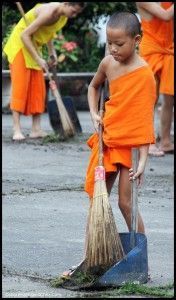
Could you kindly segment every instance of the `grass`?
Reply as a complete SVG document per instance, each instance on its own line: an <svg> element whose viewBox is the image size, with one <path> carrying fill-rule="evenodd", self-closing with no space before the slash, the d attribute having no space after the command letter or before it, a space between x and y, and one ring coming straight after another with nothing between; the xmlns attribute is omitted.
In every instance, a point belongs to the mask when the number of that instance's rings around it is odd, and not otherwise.
<svg viewBox="0 0 176 300"><path fill-rule="evenodd" d="M63 136L59 134L53 133L52 133L48 135L42 139L42 143L44 144L53 143L65 142L69 143L67 142L82 143L86 143L87 139L91 136L90 135L85 133L83 134L84 133L75 134L75 136L67 138L66 138Z"/></svg>
<svg viewBox="0 0 176 300"><path fill-rule="evenodd" d="M65 277L60 277L56 278L51 281L51 286L56 288L61 287L63 286L66 281L67 283L67 287L68 285L73 286L79 286L77 287L88 284L93 284L97 278L98 277L90 274L89 274L81 272L77 272L75 275L70 277L71 276Z"/></svg>
<svg viewBox="0 0 176 300"><path fill-rule="evenodd" d="M102 291L100 295L99 293L100 298L115 298L120 296L121 295L133 295L150 296L164 298L174 298L174 285L173 283L162 286L150 287L144 284L132 283L127 283L120 286L122 287L116 288L111 288L108 290ZM64 283L66 283L67 289L70 285L70 287L76 286L81 288L81 286L92 284L96 281L97 277L87 274L80 272L79 272L73 277L69 277L69 276L64 278L62 277L55 278L55 279L51 281L51 286L55 288L64 287ZM93 294L95 292L92 292L92 296Z"/></svg>
<svg viewBox="0 0 176 300"><path fill-rule="evenodd" d="M64 141L64 138L58 135L53 133L54 134L47 135L47 136L43 138L42 143L43 141L43 144L53 143L57 143L61 141Z"/></svg>
<svg viewBox="0 0 176 300"><path fill-rule="evenodd" d="M163 286L151 287L145 285L133 283L127 283L122 286L122 287L111 290L104 293L103 293L102 297L112 298L113 297L123 295L140 295L153 296L163 298L174 298L174 290L173 292L174 284L172 284L174 283Z"/></svg>

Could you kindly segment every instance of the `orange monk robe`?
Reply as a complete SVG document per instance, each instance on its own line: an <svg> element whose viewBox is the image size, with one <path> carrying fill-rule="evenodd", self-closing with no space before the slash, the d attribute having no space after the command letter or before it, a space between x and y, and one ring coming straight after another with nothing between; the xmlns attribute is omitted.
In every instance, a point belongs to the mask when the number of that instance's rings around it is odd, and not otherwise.
<svg viewBox="0 0 176 300"><path fill-rule="evenodd" d="M156 97L156 85L153 73L148 66L143 66L113 80L109 83L110 99L105 104L105 112L103 120L104 130L103 136L104 146L104 164L107 178L109 172L116 172L118 167L117 164L119 163L128 168L131 168L131 148L146 144L155 143L154 128L153 119L154 121L154 108ZM91 136L87 142L88 146L92 149L90 160L87 171L85 185L85 190L91 198L93 196L94 182L94 176L95 168L98 164L98 135L96 133Z"/></svg>
<svg viewBox="0 0 176 300"><path fill-rule="evenodd" d="M46 90L43 72L42 70L37 70L26 68L23 54L21 49L16 56L12 64L10 64L11 78L11 99L10 106L11 110L19 112L26 115L40 114L44 112L45 108L45 104Z"/></svg>
<svg viewBox="0 0 176 300"><path fill-rule="evenodd" d="M141 22L143 34L142 41L139 46L139 54L145 59L152 69L155 75L159 76L160 82L159 93L164 94L174 95L174 35L174 24L173 20L167 21L162 20L154 16L150 21L144 20L142 18ZM161 6L165 9L169 8L172 4L172 2L161 2Z"/></svg>

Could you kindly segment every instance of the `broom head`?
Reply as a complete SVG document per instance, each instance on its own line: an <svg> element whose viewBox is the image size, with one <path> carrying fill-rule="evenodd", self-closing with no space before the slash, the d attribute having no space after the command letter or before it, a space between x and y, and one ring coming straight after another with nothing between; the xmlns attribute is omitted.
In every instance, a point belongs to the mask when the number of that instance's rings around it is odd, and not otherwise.
<svg viewBox="0 0 176 300"><path fill-rule="evenodd" d="M71 137L75 135L75 130L74 126L66 109L64 105L60 95L57 88L56 84L54 80L50 80L49 84L53 94L55 96L58 108L60 114L60 118L63 129L64 135L67 139L67 137Z"/></svg>
<svg viewBox="0 0 176 300"><path fill-rule="evenodd" d="M116 226L112 210L109 202L105 179L105 170L103 166L98 166L95 170L95 181L93 198L88 223L89 221L88 227L85 254L85 270L91 273L101 273L109 268L124 257L124 254L120 238Z"/></svg>

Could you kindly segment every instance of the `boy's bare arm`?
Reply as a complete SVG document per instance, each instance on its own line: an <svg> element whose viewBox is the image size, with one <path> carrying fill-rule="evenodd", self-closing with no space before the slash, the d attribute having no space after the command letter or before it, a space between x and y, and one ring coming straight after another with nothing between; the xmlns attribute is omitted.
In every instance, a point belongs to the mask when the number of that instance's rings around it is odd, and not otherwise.
<svg viewBox="0 0 176 300"><path fill-rule="evenodd" d="M141 145L139 148L139 160L137 169L134 174L133 168L129 170L129 180L137 179L138 184L140 187L143 182L143 177L146 164L148 155L149 145L150 144L145 144L147 145Z"/></svg>
<svg viewBox="0 0 176 300"><path fill-rule="evenodd" d="M174 16L174 4L166 10L161 7L159 3L155 2L136 2L140 14L140 9L145 11L156 17L157 17L162 20L167 21L171 20Z"/></svg>
<svg viewBox="0 0 176 300"><path fill-rule="evenodd" d="M138 167L142 172L142 170L144 171L148 155L149 147L148 143L147 145L143 145L139 147L139 160Z"/></svg>
<svg viewBox="0 0 176 300"><path fill-rule="evenodd" d="M100 64L97 71L88 88L88 100L91 117L96 131L98 129L98 125L101 121L101 120L98 114L98 103L100 96L100 91L99 89L102 83L105 81L106 77L106 58L104 58Z"/></svg>

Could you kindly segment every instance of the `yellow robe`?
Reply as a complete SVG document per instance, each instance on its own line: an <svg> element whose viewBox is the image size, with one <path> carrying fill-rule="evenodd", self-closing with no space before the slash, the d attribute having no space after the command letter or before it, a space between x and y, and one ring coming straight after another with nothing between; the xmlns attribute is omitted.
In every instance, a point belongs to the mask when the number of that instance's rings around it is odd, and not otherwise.
<svg viewBox="0 0 176 300"><path fill-rule="evenodd" d="M22 49L25 61L25 64L27 68L35 69L37 70L41 70L41 67L37 64L28 51L25 47L21 39L21 34L25 29L27 27L23 18L20 19L20 20L13 30L3 50L3 51L7 56L9 63L13 63L14 59L21 49ZM61 30L62 28L66 23L68 19L66 16L61 16L57 22L51 25L43 26L42 26L33 34L33 38L38 48L38 51L41 52L42 45L46 44L52 39L53 39L57 31ZM42 4L36 4L34 8L33 8L25 14L25 16L29 24L30 24L36 19L35 12L35 8Z"/></svg>

